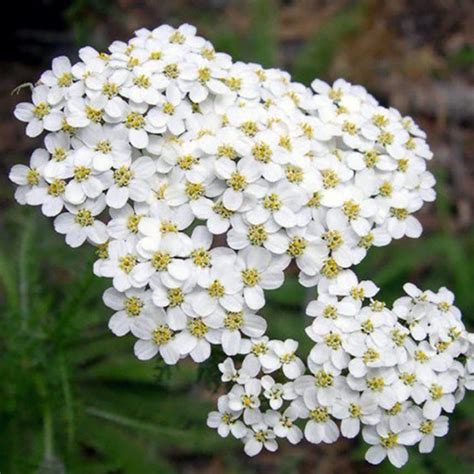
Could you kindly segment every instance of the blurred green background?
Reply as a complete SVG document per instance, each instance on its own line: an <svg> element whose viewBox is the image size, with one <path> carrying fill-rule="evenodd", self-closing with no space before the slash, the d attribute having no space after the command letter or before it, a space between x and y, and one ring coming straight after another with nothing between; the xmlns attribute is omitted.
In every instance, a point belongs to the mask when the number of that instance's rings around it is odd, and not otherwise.
<svg viewBox="0 0 474 474"><path fill-rule="evenodd" d="M9 1L10 13L2 16L0 99L0 228L0 473L49 473L106 474L335 473L396 472L389 464L373 467L363 463L363 450L357 441L340 440L333 445L291 447L284 442L278 454L265 453L252 460L243 455L239 441L224 440L205 426L206 413L213 408L217 392L214 360L199 369L189 362L170 369L154 362L139 362L132 354L133 337L115 338L106 327L109 311L102 303L101 294L108 284L92 275L93 249L70 250L36 209L25 209L13 203L13 187L5 177L13 163L26 162L39 141L24 138L23 126L13 119L12 110L16 102L27 99L27 91L12 97L9 92L23 82L35 81L54 56L65 54L75 59L79 47L88 44L104 49L114 38L126 40L137 27L191 22L220 49L239 59L290 69L295 79L309 84L315 76L331 81L340 76L366 86L384 105L390 104L413 116L427 132L435 155L431 168L437 178L438 200L418 213L426 230L419 241L402 240L382 249L374 249L357 270L360 277L374 279L389 303L398 295L405 280L433 290L444 284L454 290L468 327L474 331L473 250L472 207L474 199L473 163L468 154L473 148L474 11L471 1L441 0L400 0L396 2L328 0L259 0L237 1L215 0L71 0ZM472 473L474 469L474 397L468 395L452 418L450 436L437 443L434 453L422 457L413 452L409 463L399 472L417 474ZM263 312L269 320L271 337L302 339L305 322L301 312L308 295L290 274L282 290L269 293L269 303Z"/></svg>

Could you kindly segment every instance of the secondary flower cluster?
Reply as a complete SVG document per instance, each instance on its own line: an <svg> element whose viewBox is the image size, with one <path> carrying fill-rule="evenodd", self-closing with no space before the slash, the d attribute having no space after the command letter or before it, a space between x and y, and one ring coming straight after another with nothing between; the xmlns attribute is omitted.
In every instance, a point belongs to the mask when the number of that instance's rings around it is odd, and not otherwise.
<svg viewBox="0 0 474 474"><path fill-rule="evenodd" d="M432 452L436 438L448 433L448 418L441 413L451 413L464 395L465 388L474 389L472 360L473 340L462 323L460 312L453 304L454 295L444 287L436 293L420 290L411 284L404 285L407 296L397 299L390 311L383 302L373 299L378 290L372 281L358 282L352 271L345 271L333 281L324 280L318 287L319 297L308 305L306 314L314 319L306 331L315 344L308 357L307 363L310 374L304 375L305 365L296 357L297 341L269 341L265 339L253 339L244 350L245 356L239 369L235 368L234 361L230 358L220 365L223 382L233 382L232 389L218 399L218 411L209 413L207 425L217 429L221 437L231 434L245 443L245 452L253 457L264 448L273 451L277 449L277 438L286 438L295 445L303 438L312 443L333 443L341 436L352 439L361 432L364 440L371 446L366 453L366 461L377 465L386 457L397 467L404 465L408 458L407 446L418 444L419 453ZM467 356L471 362L463 364Z"/></svg>
<svg viewBox="0 0 474 474"><path fill-rule="evenodd" d="M104 54L88 47L79 50L80 61L73 65L64 57L56 58L32 89L32 103L20 103L14 112L18 119L27 123L26 134L34 138L45 132L44 146L33 152L29 165L14 165L9 178L18 185L15 195L20 204L40 206L44 215L54 217L54 227L73 248L88 242L98 248L94 274L111 279L113 286L104 293L104 303L115 311L108 326L119 337L131 332L137 339L134 348L137 358L150 359L158 354L169 365L189 356L198 363L209 358L212 345L220 345L228 356L245 353L266 332L267 322L257 313L265 304L264 290L276 289L284 283L284 271L293 263L299 270L299 282L308 287L331 285L349 278L348 269L362 260L371 246L385 246L394 238L420 236L422 227L412 214L435 197L433 177L425 168L432 156L423 133L411 119L380 105L365 89L340 79L330 86L317 79L309 87L293 82L287 72L234 61L227 54L216 52L210 42L196 35L195 27L183 25L176 29L166 25L150 31L143 28L128 42L115 41ZM275 357L260 364L267 370L280 366L282 354L295 351L294 342L268 342ZM303 374L305 364L292 356L283 365L284 374L293 379ZM317 343L311 363L324 364ZM364 359L359 353L351 364L363 371ZM310 335L320 342L322 328L314 327ZM339 351L340 360L352 357L352 353ZM253 358L246 364L255 371Z"/></svg>

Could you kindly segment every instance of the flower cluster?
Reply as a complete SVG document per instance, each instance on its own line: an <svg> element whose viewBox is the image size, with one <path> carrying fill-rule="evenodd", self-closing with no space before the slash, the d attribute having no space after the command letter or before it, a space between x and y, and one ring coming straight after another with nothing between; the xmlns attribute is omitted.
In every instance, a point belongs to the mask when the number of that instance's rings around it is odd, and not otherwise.
<svg viewBox="0 0 474 474"><path fill-rule="evenodd" d="M412 284L405 284L406 296L396 300L391 310L382 302L373 298L378 290L371 281L359 281L349 269L333 281L326 280L319 288L319 297L309 303L306 314L314 318L306 333L315 343L307 359L309 374L303 374L305 367L295 354L297 341L270 341L263 339L253 339L238 370L230 357L220 365L223 382L233 382L232 388L218 399L218 411L209 413L208 426L218 429L220 436L231 434L245 443L245 452L252 457L264 448L273 451L277 449L277 438L286 438L294 445L304 438L311 443L333 443L341 436L352 439L360 433L370 446L366 453L366 461L378 465L386 456L395 467L403 466L408 458L407 446L418 444L419 453L432 452L436 438L448 433L448 418L444 413L451 413L464 395L465 388L474 389L472 364L463 364L466 357L472 360L473 340L462 323L459 310L453 305L454 295L444 287L436 293L420 290Z"/></svg>
<svg viewBox="0 0 474 474"><path fill-rule="evenodd" d="M370 246L382 246L404 236L419 238L422 226L412 214L435 197L433 176L425 167L432 154L418 125L395 110L382 107L365 89L340 79L331 86L317 79L308 87L291 81L289 73L232 60L229 55L215 51L210 42L196 35L195 28L187 24L176 29L164 24L152 31L141 28L129 42L114 41L105 54L87 46L79 51L80 62L73 64L65 57L56 58L32 89L32 103L19 103L14 116L27 123L26 134L34 138L45 132L43 147L33 151L29 165L14 165L9 178L18 185L15 196L20 204L40 206L44 215L54 217L54 227L73 248L88 242L98 248L94 274L111 279L112 285L104 294L104 303L114 311L108 325L117 337L130 333L137 339L133 351L143 361L159 355L169 365L189 356L197 363L210 357L212 345L220 345L227 356L247 355L237 376L231 359L222 364L225 379L243 382L220 403L220 410L243 411L244 421L256 433L246 452L256 454L262 439L257 401L261 391L275 411L281 400L293 400L288 417L301 417L305 409L316 410L317 398L302 399L305 364L295 356L296 341L269 341L265 335L267 323L257 312L265 306L265 291L282 286L286 267L293 263L298 268L301 285L318 288L321 298L328 298L341 308L345 328L330 319L318 319L307 334L317 342L308 363L311 370L329 365L338 381L350 369L344 393L356 393L373 370L385 371L413 359L411 348L396 344L382 350L379 359L366 364L366 351L376 351L378 340L361 330L361 299L375 295L375 285L368 283L358 286L349 268L363 260ZM386 336L395 315L408 321L412 314L400 303L375 330ZM220 433L249 438L246 427L231 416L227 429L219 424ZM253 380L262 367L266 374L278 369L295 384L281 386L267 375L259 381ZM292 442L300 441L302 434L296 427L281 431ZM337 438L337 427L328 422L329 439ZM458 341L445 354L466 351ZM333 349L324 342L334 327ZM430 325L415 320L430 338ZM270 450L277 446L273 437L264 443ZM402 340L406 330L399 326Z"/></svg>

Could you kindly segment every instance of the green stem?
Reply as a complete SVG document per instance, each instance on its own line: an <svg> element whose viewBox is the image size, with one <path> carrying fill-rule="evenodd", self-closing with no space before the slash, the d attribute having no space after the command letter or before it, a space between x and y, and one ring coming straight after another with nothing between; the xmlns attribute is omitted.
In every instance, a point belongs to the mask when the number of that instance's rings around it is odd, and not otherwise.
<svg viewBox="0 0 474 474"><path fill-rule="evenodd" d="M65 360L62 353L60 356L60 373L63 393L65 404L65 409L67 428L67 442L68 452L72 452L75 436L75 425L73 403L72 398L72 394L67 371Z"/></svg>
<svg viewBox="0 0 474 474"><path fill-rule="evenodd" d="M54 454L53 441L53 424L52 420L51 409L49 403L45 401L43 408L43 425L44 447L44 459L48 460L53 459Z"/></svg>
<svg viewBox="0 0 474 474"><path fill-rule="evenodd" d="M20 239L18 263L19 269L18 275L19 279L20 308L22 328L26 330L29 313L29 286L30 276L28 270L28 260L32 234L33 232L33 222L30 218L24 225L24 229Z"/></svg>
<svg viewBox="0 0 474 474"><path fill-rule="evenodd" d="M50 404L48 399L47 392L44 381L38 373L35 377L36 386L41 400L42 406L43 432L44 460L49 460L53 459L54 455L53 430L53 422L51 408Z"/></svg>
<svg viewBox="0 0 474 474"><path fill-rule="evenodd" d="M162 435L184 437L187 435L187 431L167 427L159 426L138 420L132 419L124 416L109 412L93 407L89 407L84 411L91 415L117 424L128 427L158 435Z"/></svg>

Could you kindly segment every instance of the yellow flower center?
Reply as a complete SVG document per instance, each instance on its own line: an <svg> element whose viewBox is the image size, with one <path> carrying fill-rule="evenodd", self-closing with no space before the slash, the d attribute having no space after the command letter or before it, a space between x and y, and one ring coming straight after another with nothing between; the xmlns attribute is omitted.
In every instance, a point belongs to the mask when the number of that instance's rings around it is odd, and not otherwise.
<svg viewBox="0 0 474 474"><path fill-rule="evenodd" d="M156 345L163 345L168 343L173 337L173 332L169 327L169 326L165 324L161 324L154 330L152 338Z"/></svg>
<svg viewBox="0 0 474 474"><path fill-rule="evenodd" d="M429 391L430 397L431 395L432 400L439 400L443 395L443 389L440 385L433 383L430 387Z"/></svg>
<svg viewBox="0 0 474 474"><path fill-rule="evenodd" d="M433 421L429 420L425 420L420 424L419 431L424 434L427 435L432 433L434 426L434 425Z"/></svg>
<svg viewBox="0 0 474 474"><path fill-rule="evenodd" d="M99 109L93 107L88 105L85 109L86 115L88 119L95 123L99 123L102 121L103 115L103 110Z"/></svg>
<svg viewBox="0 0 474 474"><path fill-rule="evenodd" d="M27 181L28 185L33 186L35 186L39 184L40 180L40 174L36 168L32 168L28 170L27 175Z"/></svg>
<svg viewBox="0 0 474 474"><path fill-rule="evenodd" d="M228 219L235 214L235 211L230 210L226 208L223 204L224 203L217 203L213 205L213 211L217 214L224 219Z"/></svg>
<svg viewBox="0 0 474 474"><path fill-rule="evenodd" d="M309 417L313 420L318 423L323 423L328 421L329 419L329 415L326 407L317 407L309 412Z"/></svg>
<svg viewBox="0 0 474 474"><path fill-rule="evenodd" d="M247 180L245 176L241 174L237 171L234 171L231 175L231 177L227 180L227 184L235 191L243 191L247 186Z"/></svg>
<svg viewBox="0 0 474 474"><path fill-rule="evenodd" d="M365 364L372 363L376 361L380 358L380 354L374 349L372 348L368 348L366 352L365 352L363 356L363 360Z"/></svg>
<svg viewBox="0 0 474 474"><path fill-rule="evenodd" d="M343 212L349 220L352 220L357 219L360 213L360 205L352 200L347 200L349 201L345 201L342 208Z"/></svg>
<svg viewBox="0 0 474 474"><path fill-rule="evenodd" d="M185 192L187 196L188 196L190 200L196 200L203 196L203 195L205 191L205 186L201 183L197 183L187 182L185 186Z"/></svg>
<svg viewBox="0 0 474 474"><path fill-rule="evenodd" d="M320 207L321 199L321 194L318 192L313 192L312 196L309 200L306 205L311 208L318 208Z"/></svg>
<svg viewBox="0 0 474 474"><path fill-rule="evenodd" d="M225 288L220 281L216 279L211 284L208 289L208 294L213 298L220 298L224 296L225 292Z"/></svg>
<svg viewBox="0 0 474 474"><path fill-rule="evenodd" d="M391 196L393 191L393 187L391 183L387 181L386 181L382 183L379 188L379 194L384 197L389 197Z"/></svg>
<svg viewBox="0 0 474 474"><path fill-rule="evenodd" d="M407 386L413 386L416 381L416 375L417 374L413 373L404 372L399 375L399 379Z"/></svg>
<svg viewBox="0 0 474 474"><path fill-rule="evenodd" d="M145 119L142 114L138 113L139 112L131 111L127 116L125 122L125 126L130 129L142 129L145 124Z"/></svg>
<svg viewBox="0 0 474 474"><path fill-rule="evenodd" d="M48 186L48 190L47 191L50 196L51 196L57 197L61 195L65 192L66 182L63 180L55 178Z"/></svg>
<svg viewBox="0 0 474 474"><path fill-rule="evenodd" d="M115 182L115 184L119 187L124 187L128 186L130 182L133 177L133 173L129 168L125 166L121 166L121 167L113 171L113 178Z"/></svg>
<svg viewBox="0 0 474 474"><path fill-rule="evenodd" d="M391 206L390 211L391 216L392 216L399 220L404 220L407 218L409 214L407 210L403 208L398 208L392 207Z"/></svg>
<svg viewBox="0 0 474 474"><path fill-rule="evenodd" d="M178 44L182 44L184 43L186 39L184 35L179 31L177 29L171 36L170 34L169 41L171 43Z"/></svg>
<svg viewBox="0 0 474 474"><path fill-rule="evenodd" d="M322 266L321 271L322 274L329 279L334 278L338 275L341 269L340 267L335 260L331 257L325 259Z"/></svg>
<svg viewBox="0 0 474 474"><path fill-rule="evenodd" d="M340 182L340 179L335 171L330 169L325 169L327 170L322 170L321 173L323 180L323 185L325 189L328 189L336 187Z"/></svg>
<svg viewBox="0 0 474 474"><path fill-rule="evenodd" d="M119 86L116 84L111 82L107 82L103 85L102 90L103 94L105 95L110 99L117 95L119 91Z"/></svg>
<svg viewBox="0 0 474 474"><path fill-rule="evenodd" d="M88 179L92 172L92 169L84 166L78 166L74 168L74 179L78 182L82 182Z"/></svg>
<svg viewBox="0 0 474 474"><path fill-rule="evenodd" d="M193 261L194 264L199 267L204 268L209 267L211 263L211 258L210 254L205 248L201 247L201 248L196 249L191 253L191 257Z"/></svg>
<svg viewBox="0 0 474 474"><path fill-rule="evenodd" d="M53 160L59 162L63 161L66 157L66 150L62 147L56 147L52 155Z"/></svg>
<svg viewBox="0 0 474 474"><path fill-rule="evenodd" d="M386 437L381 437L380 439L380 443L384 448L389 449L396 447L398 444L398 435L392 432L389 432Z"/></svg>
<svg viewBox="0 0 474 474"><path fill-rule="evenodd" d="M175 111L175 107L172 103L168 102L165 102L163 105L162 109L163 113L170 115L173 115Z"/></svg>
<svg viewBox="0 0 474 474"><path fill-rule="evenodd" d="M341 338L339 334L333 333L332 332L325 336L325 344L329 347L334 350L338 350L341 346L342 342Z"/></svg>
<svg viewBox="0 0 474 474"><path fill-rule="evenodd" d="M264 208L273 211L277 211L281 209L282 205L282 203L279 197L276 193L272 193L267 195L266 195L264 199Z"/></svg>
<svg viewBox="0 0 474 474"><path fill-rule="evenodd" d="M386 131L382 131L379 135L377 139L383 146L391 145L392 144L394 139L394 135L391 133Z"/></svg>
<svg viewBox="0 0 474 474"><path fill-rule="evenodd" d="M131 214L127 219L127 229L133 233L138 233L138 226L143 216L144 215L138 214Z"/></svg>
<svg viewBox="0 0 474 474"><path fill-rule="evenodd" d="M135 85L140 88L147 89L151 86L151 81L149 77L143 74L136 76L133 81L134 85Z"/></svg>
<svg viewBox="0 0 474 474"><path fill-rule="evenodd" d="M109 243L107 242L98 245L96 249L96 254L99 259L104 260L108 258L109 256L108 247Z"/></svg>
<svg viewBox="0 0 474 474"><path fill-rule="evenodd" d="M119 267L124 273L129 274L137 264L137 260L135 256L130 254L129 254L119 258Z"/></svg>
<svg viewBox="0 0 474 474"><path fill-rule="evenodd" d="M219 146L218 145L217 153L218 157L225 157L232 160L238 157L236 150L231 145L223 144Z"/></svg>
<svg viewBox="0 0 474 474"><path fill-rule="evenodd" d="M375 377L367 379L367 385L369 389L375 392L381 392L385 386L385 382L383 378L379 377Z"/></svg>
<svg viewBox="0 0 474 474"><path fill-rule="evenodd" d="M268 234L263 224L259 224L255 225L252 225L249 227L247 236L251 244L255 246L260 246L268 239Z"/></svg>
<svg viewBox="0 0 474 474"><path fill-rule="evenodd" d="M327 247L331 250L335 250L341 246L344 242L342 234L339 231L333 230L325 232L322 236L323 238L326 242Z"/></svg>
<svg viewBox="0 0 474 474"><path fill-rule="evenodd" d="M239 91L242 86L242 79L237 77L229 77L224 80L224 82L230 90L235 91L235 92Z"/></svg>
<svg viewBox="0 0 474 474"><path fill-rule="evenodd" d="M71 85L73 81L73 77L72 73L68 72L64 72L57 80L58 86L61 87L67 87Z"/></svg>
<svg viewBox="0 0 474 474"><path fill-rule="evenodd" d="M239 127L242 132L246 135L252 137L256 134L258 130L257 125L254 121L245 121Z"/></svg>
<svg viewBox="0 0 474 474"><path fill-rule="evenodd" d="M35 106L33 110L33 113L35 117L39 119L43 119L44 117L50 113L50 106L45 102L41 102Z"/></svg>
<svg viewBox="0 0 474 474"><path fill-rule="evenodd" d="M126 299L124 305L125 311L129 317L135 317L139 316L144 306L144 301L140 298L136 296L131 296L127 298Z"/></svg>
<svg viewBox="0 0 474 474"><path fill-rule="evenodd" d="M169 64L164 67L163 71L164 75L170 79L174 79L178 78L180 73L179 68L177 64Z"/></svg>
<svg viewBox="0 0 474 474"><path fill-rule="evenodd" d="M375 150L369 150L364 153L364 161L367 167L368 168L372 168L376 165L379 160L379 156Z"/></svg>
<svg viewBox="0 0 474 474"><path fill-rule="evenodd" d="M176 224L171 221L162 221L160 225L160 232L164 234L171 233L176 233L178 230L178 228Z"/></svg>
<svg viewBox="0 0 474 474"><path fill-rule="evenodd" d="M249 268L247 269L246 269L241 272L242 278L242 280L245 286L249 287L253 287L258 284L260 280L260 276L258 270L255 268Z"/></svg>
<svg viewBox="0 0 474 474"><path fill-rule="evenodd" d="M305 251L307 247L307 243L306 239L300 236L294 236L289 243L287 251L288 254L293 257L298 257L304 254Z"/></svg>
<svg viewBox="0 0 474 474"><path fill-rule="evenodd" d="M260 162L265 163L269 163L271 159L272 153L272 151L269 145L264 142L259 142L254 145L252 149L252 153L255 159Z"/></svg>
<svg viewBox="0 0 474 474"><path fill-rule="evenodd" d="M244 322L243 313L242 311L238 312L227 312L225 317L224 320L224 326L228 329L232 330L236 330L240 329L243 325Z"/></svg>
<svg viewBox="0 0 474 474"><path fill-rule="evenodd" d="M358 300L362 300L364 297L365 293L363 288L361 287L354 287L350 290L350 294L352 298Z"/></svg>
<svg viewBox="0 0 474 474"><path fill-rule="evenodd" d="M198 162L197 158L193 156L188 154L189 155L184 155L178 158L177 163L180 168L184 170L189 170Z"/></svg>
<svg viewBox="0 0 474 474"><path fill-rule="evenodd" d="M197 317L199 318L194 318L190 320L188 324L188 328L191 334L194 336L198 338L202 338L206 335L209 330L208 326L206 324L202 319L203 318Z"/></svg>
<svg viewBox="0 0 474 474"><path fill-rule="evenodd" d="M198 80L203 84L210 80L211 76L211 72L210 68L206 67L201 67L203 68L199 68L198 73Z"/></svg>
<svg viewBox="0 0 474 474"><path fill-rule="evenodd" d="M374 326L372 320L368 319L361 323L361 331L365 334L369 334L373 332L374 330Z"/></svg>
<svg viewBox="0 0 474 474"><path fill-rule="evenodd" d="M158 251L153 254L151 261L152 266L158 271L166 271L170 262L171 262L171 257L168 253L160 251Z"/></svg>
<svg viewBox="0 0 474 474"><path fill-rule="evenodd" d="M103 140L98 142L95 148L95 150L104 154L108 154L112 152L112 146L110 141L108 140Z"/></svg>
<svg viewBox="0 0 474 474"><path fill-rule="evenodd" d="M171 288L173 289L168 289L168 295L169 305L171 308L176 307L180 305L184 302L184 296L183 292L181 288Z"/></svg>
<svg viewBox="0 0 474 474"><path fill-rule="evenodd" d="M387 118L382 114L375 114L372 116L372 120L373 124L380 128L382 128L386 126L389 122Z"/></svg>
<svg viewBox="0 0 474 474"><path fill-rule="evenodd" d="M352 403L349 406L349 411L351 418L358 418L362 415L362 411L360 405L359 405Z"/></svg>
<svg viewBox="0 0 474 474"><path fill-rule="evenodd" d="M332 386L334 381L334 375L322 369L318 371L315 375L315 385L318 387L326 388Z"/></svg>
<svg viewBox="0 0 474 474"><path fill-rule="evenodd" d="M328 305L324 308L323 312L323 316L328 319L336 319L338 318L337 311L336 307L332 305Z"/></svg>
<svg viewBox="0 0 474 474"><path fill-rule="evenodd" d="M76 215L75 216L75 222L81 226L84 227L92 226L94 223L94 219L90 210L88 209L82 208L84 209L79 209Z"/></svg>
<svg viewBox="0 0 474 474"><path fill-rule="evenodd" d="M374 237L374 235L370 232L364 236L361 237L358 243L358 246L363 248L368 249L373 245Z"/></svg>
<svg viewBox="0 0 474 474"><path fill-rule="evenodd" d="M346 121L343 123L342 130L352 136L357 134L358 130L358 128L356 124L352 122Z"/></svg>

